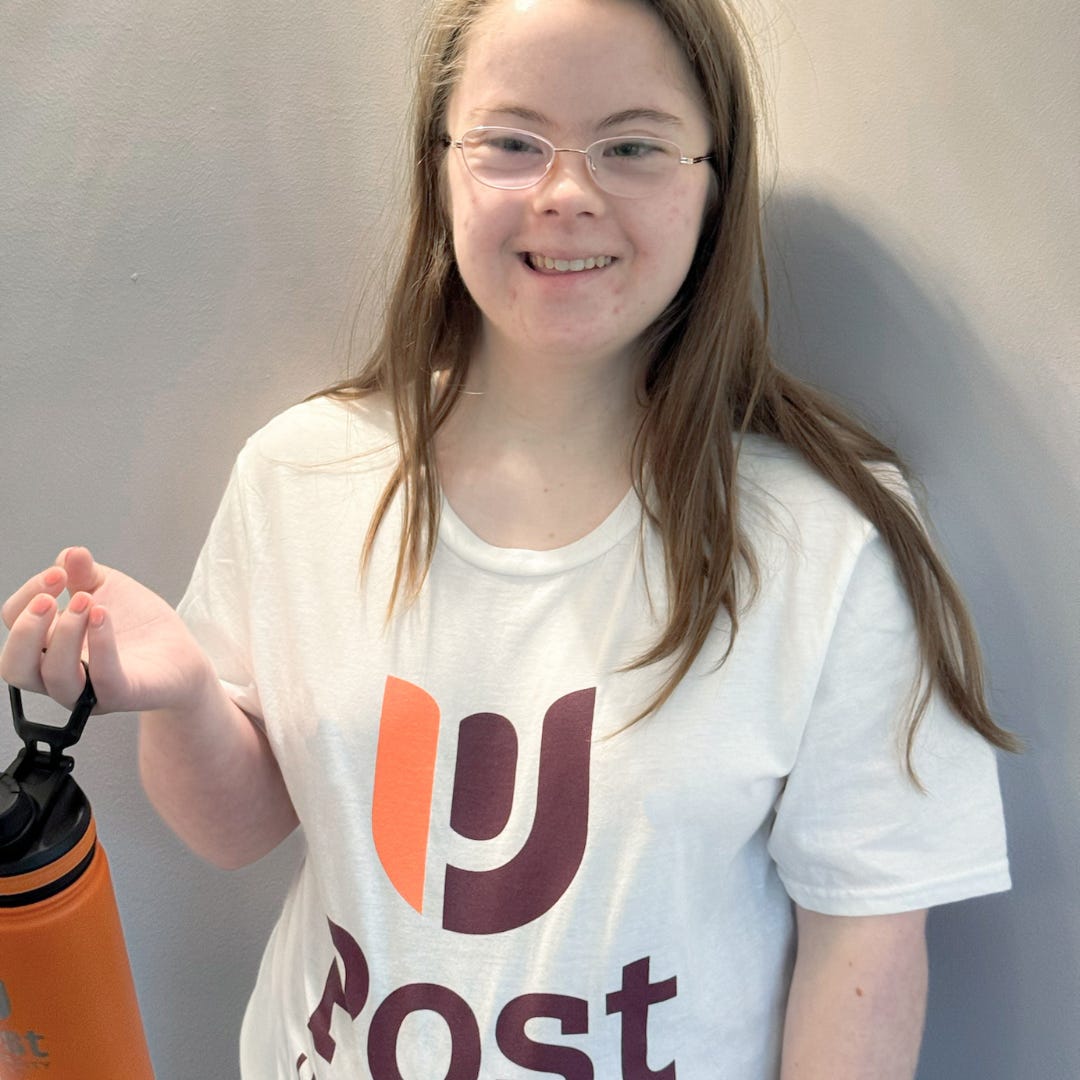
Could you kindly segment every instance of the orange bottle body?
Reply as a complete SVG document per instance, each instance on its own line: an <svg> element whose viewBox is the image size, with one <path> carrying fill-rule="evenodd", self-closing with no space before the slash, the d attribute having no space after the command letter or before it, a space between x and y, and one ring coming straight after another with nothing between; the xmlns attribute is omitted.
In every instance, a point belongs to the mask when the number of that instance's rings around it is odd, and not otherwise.
<svg viewBox="0 0 1080 1080"><path fill-rule="evenodd" d="M19 906L0 906L0 1080L155 1080L142 1024L107 860L91 818L87 830L63 861L20 876L0 878L0 900L10 904L68 876L70 882L49 897Z"/></svg>

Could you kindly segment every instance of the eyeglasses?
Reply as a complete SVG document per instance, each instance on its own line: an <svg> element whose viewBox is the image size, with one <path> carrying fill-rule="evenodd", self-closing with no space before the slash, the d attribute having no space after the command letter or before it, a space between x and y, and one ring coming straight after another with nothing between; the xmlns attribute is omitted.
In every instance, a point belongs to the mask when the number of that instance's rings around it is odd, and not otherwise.
<svg viewBox="0 0 1080 1080"><path fill-rule="evenodd" d="M600 189L617 197L638 198L656 194L670 182L680 165L694 165L713 158L713 154L690 157L684 156L679 146L667 140L638 136L621 136L595 141L583 150L557 147L541 136L519 129L489 126L471 128L457 141L444 136L444 145L459 148L468 172L482 184L496 189L519 190L535 186L550 172L557 153L564 152L585 155L590 175Z"/></svg>

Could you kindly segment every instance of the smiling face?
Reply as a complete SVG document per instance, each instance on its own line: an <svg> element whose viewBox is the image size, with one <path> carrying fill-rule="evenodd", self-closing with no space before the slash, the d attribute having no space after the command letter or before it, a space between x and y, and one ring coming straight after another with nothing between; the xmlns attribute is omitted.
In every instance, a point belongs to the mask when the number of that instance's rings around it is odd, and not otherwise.
<svg viewBox="0 0 1080 1080"><path fill-rule="evenodd" d="M616 197L597 188L582 154L559 153L548 175L533 187L518 191L488 188L470 175L457 148L448 151L447 179L455 256L461 276L482 315L481 355L541 357L549 362L621 362L636 339L666 307L683 283L694 253L711 185L709 164L679 166L668 186L644 199ZM584 148L599 138L647 135L677 143L686 157L710 153L709 127L687 63L658 17L632 0L495 0L470 31L462 73L448 103L447 130L454 140L480 124L534 131L558 147Z"/></svg>

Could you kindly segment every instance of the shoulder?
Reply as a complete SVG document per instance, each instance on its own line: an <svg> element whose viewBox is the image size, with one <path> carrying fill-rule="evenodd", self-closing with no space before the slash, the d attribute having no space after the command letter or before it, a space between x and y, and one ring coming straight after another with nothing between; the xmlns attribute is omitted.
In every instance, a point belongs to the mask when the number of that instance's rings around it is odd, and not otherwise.
<svg viewBox="0 0 1080 1080"><path fill-rule="evenodd" d="M277 415L248 439L239 456L238 467L243 472L263 472L267 470L353 472L385 467L388 461L396 458L397 442L393 412L386 398L379 393L358 399L344 400L322 396L302 402Z"/></svg>
<svg viewBox="0 0 1080 1080"><path fill-rule="evenodd" d="M783 531L785 525L802 526L827 524L858 532L868 527L865 517L851 501L794 449L767 436L749 435L742 440L738 462L738 488L745 527L753 531L767 523Z"/></svg>
<svg viewBox="0 0 1080 1080"><path fill-rule="evenodd" d="M841 565L851 566L859 553L876 539L878 532L860 509L794 449L763 435L748 435L742 442L738 466L738 486L741 524L756 554L763 556L773 555L785 562L797 553L799 562L828 562L839 572ZM915 498L905 478L894 465L883 463L870 465L880 484L917 510Z"/></svg>

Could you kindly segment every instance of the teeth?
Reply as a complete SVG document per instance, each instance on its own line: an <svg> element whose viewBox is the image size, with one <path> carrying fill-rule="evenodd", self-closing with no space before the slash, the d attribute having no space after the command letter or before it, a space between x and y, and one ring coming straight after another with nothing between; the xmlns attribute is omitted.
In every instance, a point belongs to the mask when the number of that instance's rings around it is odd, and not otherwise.
<svg viewBox="0 0 1080 1080"><path fill-rule="evenodd" d="M530 254L529 261L537 269L555 270L561 272L577 272L606 267L614 260L611 256L600 256L569 260L557 259L542 255Z"/></svg>

